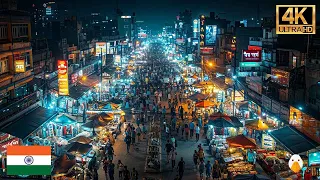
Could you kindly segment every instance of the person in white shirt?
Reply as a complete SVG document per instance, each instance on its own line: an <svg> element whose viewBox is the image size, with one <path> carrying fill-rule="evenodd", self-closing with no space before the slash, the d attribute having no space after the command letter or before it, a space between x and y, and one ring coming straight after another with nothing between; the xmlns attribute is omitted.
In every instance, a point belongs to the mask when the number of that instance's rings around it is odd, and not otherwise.
<svg viewBox="0 0 320 180"><path fill-rule="evenodd" d="M200 129L199 125L197 123L196 125L195 131L196 133L196 141L199 141Z"/></svg>

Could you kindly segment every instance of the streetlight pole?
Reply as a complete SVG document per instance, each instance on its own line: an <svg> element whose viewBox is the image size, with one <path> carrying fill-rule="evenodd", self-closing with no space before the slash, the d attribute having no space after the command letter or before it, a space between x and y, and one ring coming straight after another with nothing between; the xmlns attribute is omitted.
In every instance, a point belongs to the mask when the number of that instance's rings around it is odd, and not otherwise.
<svg viewBox="0 0 320 180"><path fill-rule="evenodd" d="M100 87L99 85L100 90L99 88L100 92L99 97L100 101L102 101L102 72L103 68L102 63L103 58L102 57L102 47L100 50L101 61L100 62Z"/></svg>

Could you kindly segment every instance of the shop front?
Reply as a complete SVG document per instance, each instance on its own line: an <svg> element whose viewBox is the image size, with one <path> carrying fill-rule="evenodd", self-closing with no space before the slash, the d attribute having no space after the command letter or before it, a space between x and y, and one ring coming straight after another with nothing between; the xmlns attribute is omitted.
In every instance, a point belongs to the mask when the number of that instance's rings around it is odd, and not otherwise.
<svg viewBox="0 0 320 180"><path fill-rule="evenodd" d="M306 135L310 138L319 143L320 143L320 121L305 113L299 109L292 106L290 106L290 113L289 120L289 124L293 126Z"/></svg>

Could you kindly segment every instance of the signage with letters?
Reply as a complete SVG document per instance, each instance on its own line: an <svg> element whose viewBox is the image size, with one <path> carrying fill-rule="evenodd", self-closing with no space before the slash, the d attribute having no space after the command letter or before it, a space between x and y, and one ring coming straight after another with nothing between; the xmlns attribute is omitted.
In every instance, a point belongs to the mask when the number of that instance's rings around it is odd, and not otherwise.
<svg viewBox="0 0 320 180"><path fill-rule="evenodd" d="M243 50L242 55L242 61L245 62L260 62L261 60L261 50Z"/></svg>
<svg viewBox="0 0 320 180"><path fill-rule="evenodd" d="M200 47L204 47L205 45L205 17L203 14L200 18Z"/></svg>
<svg viewBox="0 0 320 180"><path fill-rule="evenodd" d="M266 134L262 134L262 148L265 149L270 150L274 150L274 141L272 137L270 135Z"/></svg>
<svg viewBox="0 0 320 180"><path fill-rule="evenodd" d="M260 62L240 62L240 67L258 67L262 64Z"/></svg>
<svg viewBox="0 0 320 180"><path fill-rule="evenodd" d="M276 8L276 34L316 34L316 5L277 5Z"/></svg>
<svg viewBox="0 0 320 180"><path fill-rule="evenodd" d="M24 73L25 71L25 60L23 59L15 59L15 72L18 73Z"/></svg>
<svg viewBox="0 0 320 180"><path fill-rule="evenodd" d="M0 151L1 153L5 153L7 151L7 147L9 146L20 145L20 139L18 138L14 138L12 139L7 141L0 144Z"/></svg>
<svg viewBox="0 0 320 180"><path fill-rule="evenodd" d="M105 55L106 54L107 46L106 42L96 42L96 56L100 56L102 52L102 55Z"/></svg>
<svg viewBox="0 0 320 180"><path fill-rule="evenodd" d="M270 98L264 95L262 95L262 106L266 109L270 111L272 110L272 103Z"/></svg>
<svg viewBox="0 0 320 180"><path fill-rule="evenodd" d="M63 96L67 96L69 95L69 91L68 74L68 61L66 60L58 60L58 83L59 95Z"/></svg>

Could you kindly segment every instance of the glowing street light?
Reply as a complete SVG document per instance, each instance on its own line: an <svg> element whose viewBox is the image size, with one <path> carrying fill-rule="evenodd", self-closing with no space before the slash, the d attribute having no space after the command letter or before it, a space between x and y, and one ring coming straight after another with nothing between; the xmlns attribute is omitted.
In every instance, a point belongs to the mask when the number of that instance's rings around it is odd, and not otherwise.
<svg viewBox="0 0 320 180"><path fill-rule="evenodd" d="M211 67L213 66L213 63L211 63L207 64Z"/></svg>

